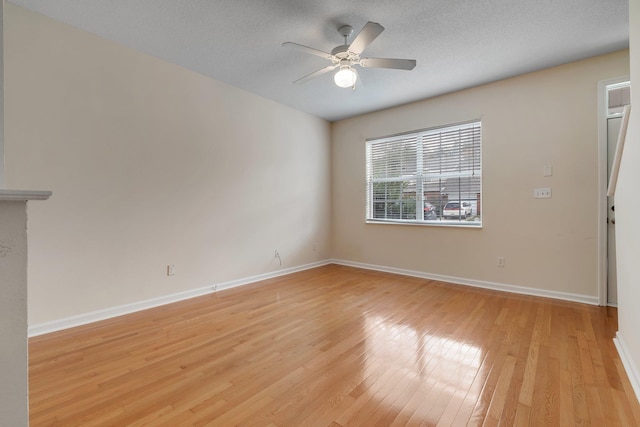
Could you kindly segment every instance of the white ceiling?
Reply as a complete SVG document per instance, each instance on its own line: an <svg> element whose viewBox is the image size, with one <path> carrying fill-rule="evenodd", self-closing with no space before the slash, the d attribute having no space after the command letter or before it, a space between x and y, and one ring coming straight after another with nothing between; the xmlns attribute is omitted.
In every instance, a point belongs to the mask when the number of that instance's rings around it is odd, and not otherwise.
<svg viewBox="0 0 640 427"><path fill-rule="evenodd" d="M628 47L628 0L329 0L9 0L15 4L251 92L331 121L385 108ZM302 85L291 84L294 80L329 64L322 58L280 46L284 41L291 41L327 51L343 42L337 30L342 24L352 25L356 34L367 21L380 22L386 29L365 51L363 56L417 59L417 67L411 71L372 69L360 69L360 75L364 85L355 91L334 86L331 72Z"/></svg>

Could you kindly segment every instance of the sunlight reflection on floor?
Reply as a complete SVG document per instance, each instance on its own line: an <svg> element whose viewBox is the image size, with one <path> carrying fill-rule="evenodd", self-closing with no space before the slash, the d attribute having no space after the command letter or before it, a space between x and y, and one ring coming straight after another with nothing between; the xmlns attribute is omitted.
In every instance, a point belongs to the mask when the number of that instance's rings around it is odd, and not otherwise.
<svg viewBox="0 0 640 427"><path fill-rule="evenodd" d="M453 415L465 409L462 405L474 407L480 395L484 381L474 381L481 370L483 352L479 347L449 337L437 336L417 331L409 325L394 323L380 316L372 316L365 319L367 343L366 371L371 372L383 364L387 365L387 369L394 371L394 376L401 376L403 381L409 383L407 387L416 389L424 398L420 405L422 414L427 419L429 411L440 402L446 402L447 408L452 407ZM378 385L371 383L369 387L375 390ZM394 405L393 400L384 404Z"/></svg>

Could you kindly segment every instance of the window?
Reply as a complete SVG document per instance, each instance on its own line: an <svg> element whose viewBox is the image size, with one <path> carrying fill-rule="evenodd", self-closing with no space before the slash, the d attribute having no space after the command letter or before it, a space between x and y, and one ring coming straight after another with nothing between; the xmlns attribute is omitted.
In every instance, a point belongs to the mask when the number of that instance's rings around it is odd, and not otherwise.
<svg viewBox="0 0 640 427"><path fill-rule="evenodd" d="M481 122L469 123L431 129L394 136L370 140L366 144L366 220L372 222L412 223L481 226Z"/></svg>

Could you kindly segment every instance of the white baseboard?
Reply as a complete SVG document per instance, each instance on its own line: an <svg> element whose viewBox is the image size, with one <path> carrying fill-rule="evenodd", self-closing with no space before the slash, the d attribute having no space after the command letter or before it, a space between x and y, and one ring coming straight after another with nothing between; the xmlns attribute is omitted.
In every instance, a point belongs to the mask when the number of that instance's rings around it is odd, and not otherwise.
<svg viewBox="0 0 640 427"><path fill-rule="evenodd" d="M369 264L335 259L330 260L335 264L403 275L408 276L428 279L481 288L534 296L544 297L588 304L593 305L598 305L599 301L597 296L592 296L539 289L477 280L429 273L411 270Z"/></svg>
<svg viewBox="0 0 640 427"><path fill-rule="evenodd" d="M316 262L295 267L283 269L268 273L261 274L249 277L216 284L183 292L172 294L137 302L69 317L58 320L38 324L30 325L28 329L28 333L29 337L37 336L119 316L184 300L208 294L221 290L228 289L309 269L325 265L330 264L330 259ZM214 286L218 287L214 291Z"/></svg>
<svg viewBox="0 0 640 427"><path fill-rule="evenodd" d="M429 273L390 267L369 264L336 259L331 259L312 263L222 283L213 284L209 286L132 303L38 324L30 325L28 329L29 338L95 322L191 298L213 293L215 284L218 291L245 285L333 263L341 265L428 279L488 289L528 295L558 299L594 305L598 305L598 298L589 296L517 286Z"/></svg>
<svg viewBox="0 0 640 427"><path fill-rule="evenodd" d="M615 338L613 339L614 343L633 389L637 400L640 401L640 372L635 364L625 343L621 336L617 333Z"/></svg>

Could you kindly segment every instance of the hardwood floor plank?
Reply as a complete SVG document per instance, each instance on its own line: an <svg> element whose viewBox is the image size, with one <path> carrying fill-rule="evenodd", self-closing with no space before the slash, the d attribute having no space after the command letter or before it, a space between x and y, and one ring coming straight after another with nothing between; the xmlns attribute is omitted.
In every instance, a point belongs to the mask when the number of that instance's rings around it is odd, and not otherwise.
<svg viewBox="0 0 640 427"><path fill-rule="evenodd" d="M506 399L508 389L513 378L513 372L515 368L516 359L512 356L507 356L499 375L497 381L491 401L483 425L491 426L498 425L501 415L505 409L504 406Z"/></svg>
<svg viewBox="0 0 640 427"><path fill-rule="evenodd" d="M640 425L640 408L612 342L616 330L615 309L490 291L416 278L330 265L31 339L30 344L30 420L32 426L164 425L168 426L251 425L279 427L298 426L447 426Z"/></svg>

